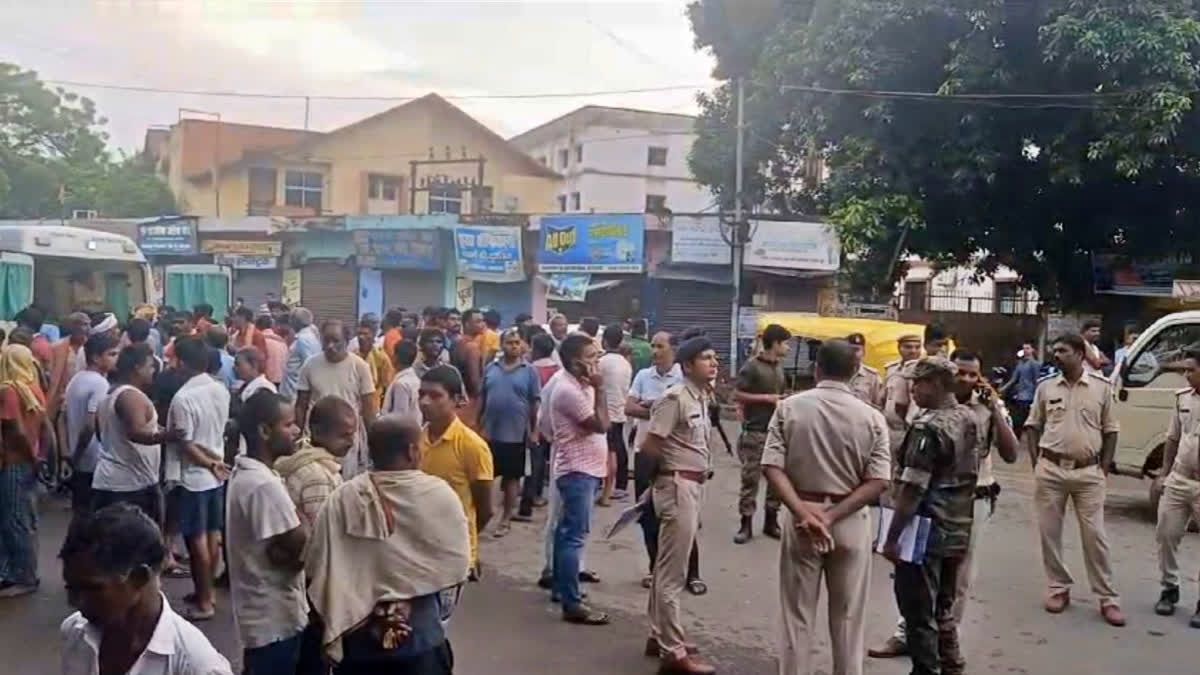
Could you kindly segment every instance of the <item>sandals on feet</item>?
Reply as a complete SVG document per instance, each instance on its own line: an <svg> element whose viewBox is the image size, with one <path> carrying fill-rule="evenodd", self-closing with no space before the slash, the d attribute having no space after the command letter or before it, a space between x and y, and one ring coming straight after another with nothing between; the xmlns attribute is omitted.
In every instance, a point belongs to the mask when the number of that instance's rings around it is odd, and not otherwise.
<svg viewBox="0 0 1200 675"><path fill-rule="evenodd" d="M599 626L606 625L610 622L610 618L606 613L600 612L595 612L586 608L580 608L572 612L563 612L563 620L569 623L580 625Z"/></svg>

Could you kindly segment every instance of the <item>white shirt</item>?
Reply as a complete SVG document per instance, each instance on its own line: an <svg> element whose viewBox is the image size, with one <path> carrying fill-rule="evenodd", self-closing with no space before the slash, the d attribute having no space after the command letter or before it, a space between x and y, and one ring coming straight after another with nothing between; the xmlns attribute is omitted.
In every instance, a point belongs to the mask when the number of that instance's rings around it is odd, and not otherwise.
<svg viewBox="0 0 1200 675"><path fill-rule="evenodd" d="M669 387L683 383L683 376L680 365L676 363L664 374L659 373L658 366L652 365L639 371L634 378L630 388L629 395L644 404L651 405L663 396ZM635 448L640 448L644 441L649 427L648 420L636 419L636 425Z"/></svg>
<svg viewBox="0 0 1200 675"><path fill-rule="evenodd" d="M300 519L280 475L259 460L246 456L238 456L227 487L226 504L226 533L230 583L234 617L243 648L252 649L295 636L308 624L308 607L304 572L280 569L267 558L268 539L299 527Z"/></svg>
<svg viewBox="0 0 1200 675"><path fill-rule="evenodd" d="M1085 348L1088 358L1099 359L1101 355L1099 348L1096 345L1085 340ZM1092 373L1103 375L1102 370L1093 367L1089 361L1086 358L1083 363L1083 366L1085 374Z"/></svg>
<svg viewBox="0 0 1200 675"><path fill-rule="evenodd" d="M421 423L423 418L419 408L419 392L420 380L412 367L402 370L397 374L388 388L385 395L383 409L383 414L399 414L411 417Z"/></svg>
<svg viewBox="0 0 1200 675"><path fill-rule="evenodd" d="M632 366L626 358L618 353L606 353L599 361L598 369L603 378L603 393L610 421L614 423L623 423L627 420L625 410L626 394L630 386L633 375Z"/></svg>
<svg viewBox="0 0 1200 675"><path fill-rule="evenodd" d="M277 387L267 379L265 375L261 374L254 379L244 385L239 392L239 398L244 403L260 389L265 389L274 393L278 393ZM238 455L244 455L246 452L246 446L245 439L239 432L238 439Z"/></svg>
<svg viewBox="0 0 1200 675"><path fill-rule="evenodd" d="M158 424L157 412L150 400L141 390L130 385L122 385L111 392L101 404L97 416L97 427L102 440L100 459L95 471L92 487L96 489L119 492L130 492L154 486L158 483L161 455L159 446L138 444L130 440L125 424L121 421L116 411L116 404L119 397L127 391L133 396L142 399L142 404L151 410L151 418L142 431L155 432Z"/></svg>
<svg viewBox="0 0 1200 675"><path fill-rule="evenodd" d="M198 628L175 613L163 595L160 616L148 644L127 675L232 675L231 665L212 645ZM63 642L62 675L94 675L99 672L98 658L101 639L100 630L89 623L80 612L75 612L62 623L60 630Z"/></svg>
<svg viewBox="0 0 1200 675"><path fill-rule="evenodd" d="M169 413L169 428L182 430L185 439L199 446L215 459L222 459L224 455L224 433L229 414L230 393L223 383L206 374L197 374L182 386L170 404ZM206 467L190 463L179 448L178 453L183 457L182 486L189 491L197 492L215 489L221 485L221 481Z"/></svg>

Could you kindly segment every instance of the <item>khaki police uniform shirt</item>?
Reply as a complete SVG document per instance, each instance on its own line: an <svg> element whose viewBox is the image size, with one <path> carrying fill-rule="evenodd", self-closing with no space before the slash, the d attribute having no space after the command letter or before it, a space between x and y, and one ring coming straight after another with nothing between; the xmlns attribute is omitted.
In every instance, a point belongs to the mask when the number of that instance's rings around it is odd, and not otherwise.
<svg viewBox="0 0 1200 675"><path fill-rule="evenodd" d="M850 381L849 385L855 395L865 402L877 408L882 406L884 398L884 391L883 382L877 370L862 364Z"/></svg>
<svg viewBox="0 0 1200 675"><path fill-rule="evenodd" d="M670 387L654 405L647 432L663 439L661 468L665 471L708 471L711 461L708 442L711 426L708 414L710 395L706 389L702 389L686 379L684 383Z"/></svg>
<svg viewBox="0 0 1200 675"><path fill-rule="evenodd" d="M1172 470L1184 477L1200 481L1200 435L1198 435L1197 422L1200 415L1200 395L1190 388L1177 390L1175 409L1171 417L1166 439L1178 442L1178 448Z"/></svg>
<svg viewBox="0 0 1200 675"><path fill-rule="evenodd" d="M908 405L911 410L910 380L901 375L917 361L904 362L898 360L888 364L885 368L885 376L884 385L885 399L883 409L892 438L892 445L897 448L906 430L908 420L900 417L896 411L898 405Z"/></svg>
<svg viewBox="0 0 1200 675"><path fill-rule="evenodd" d="M845 496L868 479L888 480L891 476L891 455L885 419L878 410L860 400L847 384L827 380L818 383L815 388L792 396L780 403L768 429L761 464L783 469L797 491Z"/></svg>
<svg viewBox="0 0 1200 675"><path fill-rule="evenodd" d="M1078 460L1088 460L1100 452L1103 433L1118 433L1119 425L1112 410L1112 396L1109 382L1098 374L1085 374L1072 386L1062 374L1042 379L1039 383L1026 425L1041 432L1039 447Z"/></svg>

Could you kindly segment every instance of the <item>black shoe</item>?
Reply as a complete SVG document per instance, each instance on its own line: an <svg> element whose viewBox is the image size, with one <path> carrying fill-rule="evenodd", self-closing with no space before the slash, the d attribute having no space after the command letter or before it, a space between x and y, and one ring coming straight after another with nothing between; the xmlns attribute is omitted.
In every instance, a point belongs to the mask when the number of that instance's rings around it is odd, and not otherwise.
<svg viewBox="0 0 1200 675"><path fill-rule="evenodd" d="M554 580L552 575L544 575L539 578L537 585L540 588L548 590L552 589Z"/></svg>
<svg viewBox="0 0 1200 675"><path fill-rule="evenodd" d="M1200 602L1198 602L1195 614L1191 618L1189 622L1189 627L1200 629Z"/></svg>
<svg viewBox="0 0 1200 675"><path fill-rule="evenodd" d="M777 511L767 511L765 514L763 530L763 534L769 538L777 540L781 539L781 531L778 524Z"/></svg>
<svg viewBox="0 0 1200 675"><path fill-rule="evenodd" d="M1155 613L1161 616L1169 616L1175 614L1176 606L1180 598L1180 589L1176 586L1165 586L1162 591L1159 599L1154 608Z"/></svg>
<svg viewBox="0 0 1200 675"><path fill-rule="evenodd" d="M752 537L752 517L746 516L742 516L739 529L733 538L734 544L746 544Z"/></svg>

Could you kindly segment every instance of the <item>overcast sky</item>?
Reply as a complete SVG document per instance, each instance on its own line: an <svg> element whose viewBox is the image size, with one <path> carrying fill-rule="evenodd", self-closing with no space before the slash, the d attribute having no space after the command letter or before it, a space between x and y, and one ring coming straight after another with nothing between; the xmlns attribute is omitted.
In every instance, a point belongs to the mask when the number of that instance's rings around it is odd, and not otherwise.
<svg viewBox="0 0 1200 675"><path fill-rule="evenodd" d="M43 79L183 89L319 95L419 96L431 92L448 95L518 94L599 91L693 85L712 88L710 56L694 51L683 0L663 2L369 2L365 3L259 2L103 2L23 0L0 5L0 60L38 71ZM304 127L304 103L300 100L272 100L70 88L95 100L117 148L139 149L147 126L176 122L183 107L220 113L225 121ZM663 92L530 100L456 100L452 101L506 138L587 103L695 113L694 89ZM390 102L312 100L309 128L326 131L397 104Z"/></svg>

